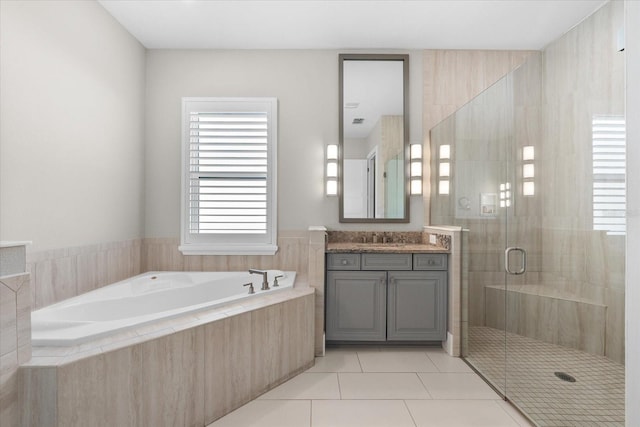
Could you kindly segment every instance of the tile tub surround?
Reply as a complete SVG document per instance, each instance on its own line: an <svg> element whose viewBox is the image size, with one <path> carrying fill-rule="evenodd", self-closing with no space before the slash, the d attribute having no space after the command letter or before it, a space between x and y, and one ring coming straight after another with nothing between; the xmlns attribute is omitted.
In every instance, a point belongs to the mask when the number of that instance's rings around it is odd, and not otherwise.
<svg viewBox="0 0 640 427"><path fill-rule="evenodd" d="M209 311L126 332L111 338L67 349L49 347L35 348L32 360L20 367L20 400L29 404L22 407L22 425L55 426L79 425L158 426L204 426L313 365L314 290L306 285L288 291Z"/></svg>
<svg viewBox="0 0 640 427"><path fill-rule="evenodd" d="M98 288L136 275L141 273L141 260L142 238L124 241L110 242L86 246L65 248L38 252L27 252L26 257L27 269L31 274L31 287L32 291L31 310L35 310Z"/></svg>
<svg viewBox="0 0 640 427"><path fill-rule="evenodd" d="M18 371L19 365L25 363L31 358L30 285L30 278L28 273L0 277L0 426L11 426L18 425L19 415L19 398Z"/></svg>

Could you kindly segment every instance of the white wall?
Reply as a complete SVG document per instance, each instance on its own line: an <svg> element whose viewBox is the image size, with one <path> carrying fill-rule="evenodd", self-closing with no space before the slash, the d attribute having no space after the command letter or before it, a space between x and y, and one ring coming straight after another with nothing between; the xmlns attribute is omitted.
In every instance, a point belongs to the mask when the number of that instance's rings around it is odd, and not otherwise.
<svg viewBox="0 0 640 427"><path fill-rule="evenodd" d="M625 292L626 316L626 426L640 426L640 380L640 322L638 313L640 313L640 265L638 261L640 257L640 167L640 89L640 2L627 0L625 4L626 24L626 45L625 50L626 58L627 94L626 115L627 119L628 161L627 175L628 187L627 197L628 211L626 261L626 288Z"/></svg>
<svg viewBox="0 0 640 427"><path fill-rule="evenodd" d="M0 5L0 87L2 94L0 101L0 239L5 240L32 240L31 251L100 243L141 237L143 216L143 170L144 48L95 1L1 1Z"/></svg>
<svg viewBox="0 0 640 427"><path fill-rule="evenodd" d="M147 55L146 147L146 197L145 236L150 237L175 237L179 235L180 191L180 156L181 96L273 96L279 99L278 186L278 208L279 230L306 230L309 225L325 225L333 229L392 229L389 225L376 227L369 225L341 225L338 221L338 198L324 196L324 146L338 142L338 52L318 50L258 51L192 50L148 50ZM421 109L422 93L422 65L420 52L412 52L410 62L411 72L411 141L422 141ZM415 196L412 200L411 224L400 225L393 228L420 230L423 222L422 198Z"/></svg>

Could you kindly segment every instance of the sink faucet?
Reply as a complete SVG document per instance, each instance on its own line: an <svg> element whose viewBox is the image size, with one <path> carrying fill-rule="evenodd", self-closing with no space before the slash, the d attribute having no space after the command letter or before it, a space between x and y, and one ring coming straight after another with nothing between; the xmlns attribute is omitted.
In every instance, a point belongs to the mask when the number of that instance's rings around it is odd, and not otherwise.
<svg viewBox="0 0 640 427"><path fill-rule="evenodd" d="M263 280L261 290L270 290L267 277L268 272L265 270L250 269L247 271L251 274L260 274L263 276Z"/></svg>

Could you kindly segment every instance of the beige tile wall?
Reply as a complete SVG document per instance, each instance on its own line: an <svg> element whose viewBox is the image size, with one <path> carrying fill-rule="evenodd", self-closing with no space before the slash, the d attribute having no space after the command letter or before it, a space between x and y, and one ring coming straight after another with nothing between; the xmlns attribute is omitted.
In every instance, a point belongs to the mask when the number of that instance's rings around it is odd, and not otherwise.
<svg viewBox="0 0 640 427"><path fill-rule="evenodd" d="M182 330L127 347L94 355L52 367L33 365L23 366L20 370L23 385L19 397L30 404L23 406L23 425L54 426L84 426L97 425L126 426L204 426L313 365L314 294L308 292L289 300Z"/></svg>
<svg viewBox="0 0 640 427"><path fill-rule="evenodd" d="M455 150L454 162L464 162L460 168L456 167L453 180L475 182L494 179L490 171L505 167L501 162L508 156L516 162L511 179L517 183L521 178L521 146L534 145L536 149L536 196L528 198L516 196L509 218L477 219L460 217L456 197L435 195L436 179L431 178L430 202L431 224L457 224L469 229L469 322L473 325L484 325L485 317L493 314L484 311L494 302L485 301L485 286L504 283L503 248L513 243L528 249L528 272L525 278L510 278L509 284L542 284L578 300L585 300L590 304L607 305L605 343L586 346L597 352L603 347L606 356L623 363L624 343L624 238L592 230L592 117L597 114L624 115L624 55L616 51L616 35L623 25L623 2L609 2L593 15L538 53L529 54L526 63L489 90L496 99L513 99L512 105L496 106L483 94L453 120L447 120L434 129L432 137L465 142ZM464 73L456 69L458 52L438 53L426 52L425 60L425 130L434 122L428 115L448 111L443 100L438 103L429 101L428 89L433 92L433 100L458 91L454 86L439 86L427 80L430 73L435 80L439 70L448 70L454 81L464 79ZM566 323L563 327L564 340L568 343L583 342L584 329L575 329L573 336ZM585 325L601 322L602 312L584 318ZM430 147L432 171L436 168L436 143ZM509 120L506 126L490 125L501 116ZM600 341L600 331L587 341ZM473 194L487 190L474 188ZM456 182L455 191L462 190ZM466 126L474 131L464 132ZM505 221L509 223L507 235Z"/></svg>
<svg viewBox="0 0 640 427"><path fill-rule="evenodd" d="M18 424L19 409L18 392L18 371L19 365L29 360L31 356L30 280L28 273L0 277L0 425L12 426Z"/></svg>
<svg viewBox="0 0 640 427"><path fill-rule="evenodd" d="M142 244L142 271L230 271L245 270L249 268L268 269L277 269L297 272L297 281L307 283L309 244L309 236L307 231L279 231L278 236L278 252L273 256L241 256L237 255L225 256L185 256L178 250L179 238L145 238Z"/></svg>
<svg viewBox="0 0 640 427"><path fill-rule="evenodd" d="M134 239L125 241L78 247L67 248L37 252L27 252L27 268L31 275L31 303L32 311L43 307L141 273L141 257L142 239Z"/></svg>

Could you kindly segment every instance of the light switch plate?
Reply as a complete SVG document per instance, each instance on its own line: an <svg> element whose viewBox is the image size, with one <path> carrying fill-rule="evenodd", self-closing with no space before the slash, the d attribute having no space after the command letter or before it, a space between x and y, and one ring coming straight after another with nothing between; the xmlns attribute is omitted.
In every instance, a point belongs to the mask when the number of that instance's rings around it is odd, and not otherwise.
<svg viewBox="0 0 640 427"><path fill-rule="evenodd" d="M429 240L430 244L431 244L435 245L437 242L436 235L432 234L429 235Z"/></svg>

